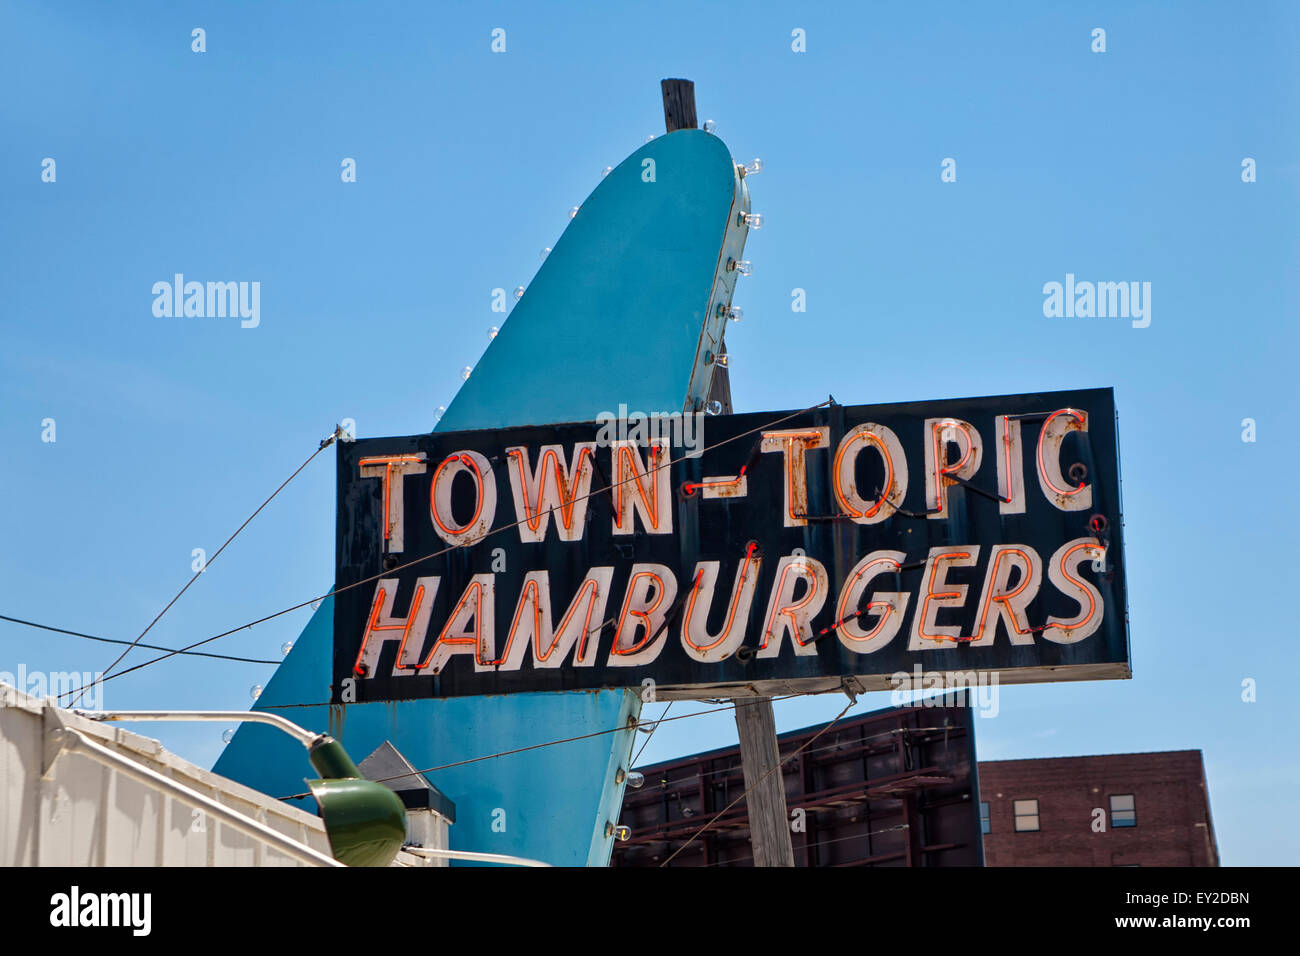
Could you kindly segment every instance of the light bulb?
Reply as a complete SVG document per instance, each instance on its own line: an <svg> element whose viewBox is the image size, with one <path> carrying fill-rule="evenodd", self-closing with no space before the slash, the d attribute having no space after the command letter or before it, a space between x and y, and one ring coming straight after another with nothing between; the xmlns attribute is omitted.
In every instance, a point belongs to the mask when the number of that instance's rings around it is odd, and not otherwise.
<svg viewBox="0 0 1300 956"><path fill-rule="evenodd" d="M645 779L642 773L635 771L628 771L626 778L626 785L631 788L635 789L639 789L644 785Z"/></svg>
<svg viewBox="0 0 1300 956"><path fill-rule="evenodd" d="M738 322L743 320L743 310L738 307L730 306L720 303L717 311L719 316Z"/></svg>
<svg viewBox="0 0 1300 956"><path fill-rule="evenodd" d="M444 415L446 410L445 406L439 405L435 411L435 421L440 420Z"/></svg>
<svg viewBox="0 0 1300 956"><path fill-rule="evenodd" d="M525 290L523 286L518 286L513 290L513 294L516 300L520 299L524 296Z"/></svg>
<svg viewBox="0 0 1300 956"><path fill-rule="evenodd" d="M707 133L716 134L717 125L714 120L708 119L703 124L703 130Z"/></svg>
<svg viewBox="0 0 1300 956"><path fill-rule="evenodd" d="M613 170L613 166L606 166L602 172L602 178L608 175Z"/></svg>
<svg viewBox="0 0 1300 956"><path fill-rule="evenodd" d="M718 367L727 368L729 367L728 355L725 354L716 356L715 363Z"/></svg>
<svg viewBox="0 0 1300 956"><path fill-rule="evenodd" d="M496 326L491 326L487 332L489 340L495 339L499 332L499 328Z"/></svg>
<svg viewBox="0 0 1300 956"><path fill-rule="evenodd" d="M290 641L286 641L281 646L282 655L287 656L292 650L294 646L294 642Z"/></svg>
<svg viewBox="0 0 1300 956"><path fill-rule="evenodd" d="M625 825L618 825L613 828L612 834L617 841L625 841L629 839L631 835L631 828Z"/></svg>
<svg viewBox="0 0 1300 956"><path fill-rule="evenodd" d="M255 684L250 687L249 694L251 699L255 701L260 697L263 691L263 686L260 684Z"/></svg>
<svg viewBox="0 0 1300 956"><path fill-rule="evenodd" d="M763 224L763 215L754 213L744 213L741 217L743 223L747 225L751 229L757 230L762 228Z"/></svg>
<svg viewBox="0 0 1300 956"><path fill-rule="evenodd" d="M469 366L464 366L461 371L461 375L463 380L467 380L471 375L473 369Z"/></svg>
<svg viewBox="0 0 1300 956"><path fill-rule="evenodd" d="M549 255L552 250L550 246L543 248L540 253L540 258L545 259Z"/></svg>
<svg viewBox="0 0 1300 956"><path fill-rule="evenodd" d="M742 260L728 259L728 271L737 271L743 276L752 276L753 272L752 262L749 260Z"/></svg>
<svg viewBox="0 0 1300 956"><path fill-rule="evenodd" d="M579 207L575 206L569 210L568 215L570 219L575 219L579 211Z"/></svg>
<svg viewBox="0 0 1300 956"><path fill-rule="evenodd" d="M723 410L722 402L718 400L713 400L706 403L705 410L707 414L712 416L721 414Z"/></svg>
<svg viewBox="0 0 1300 956"><path fill-rule="evenodd" d="M233 728L224 730L221 736L223 743L229 744L235 735L235 730Z"/></svg>
<svg viewBox="0 0 1300 956"><path fill-rule="evenodd" d="M742 175L748 175L760 173L764 167L763 161L756 157L751 164L741 166Z"/></svg>
<svg viewBox="0 0 1300 956"><path fill-rule="evenodd" d="M643 722L638 725L638 731L648 734L653 733L653 732L657 722Z"/></svg>
<svg viewBox="0 0 1300 956"><path fill-rule="evenodd" d="M653 133L652 135L647 136L644 142L647 144L653 141L655 137Z"/></svg>

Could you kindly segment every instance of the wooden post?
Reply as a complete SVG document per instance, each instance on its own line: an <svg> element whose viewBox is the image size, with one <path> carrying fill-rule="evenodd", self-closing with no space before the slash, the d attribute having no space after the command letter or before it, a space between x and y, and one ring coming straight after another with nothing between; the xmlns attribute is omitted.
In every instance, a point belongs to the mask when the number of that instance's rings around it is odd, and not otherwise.
<svg viewBox="0 0 1300 956"><path fill-rule="evenodd" d="M748 792L746 803L755 866L795 866L782 772L777 767L780 761L772 700L767 697L732 699L738 731L745 787ZM681 79L663 79L661 83L667 131L698 127L693 81ZM732 402L727 368L715 365L708 398L721 402L723 413L732 413ZM725 340L719 340L719 355L726 355Z"/></svg>
<svg viewBox="0 0 1300 956"><path fill-rule="evenodd" d="M780 759L771 697L733 699L740 744L751 842L755 867L795 866L782 771L778 767Z"/></svg>
<svg viewBox="0 0 1300 956"><path fill-rule="evenodd" d="M678 129L694 129L698 127L693 81L682 79L663 79L661 83L666 129L670 133Z"/></svg>

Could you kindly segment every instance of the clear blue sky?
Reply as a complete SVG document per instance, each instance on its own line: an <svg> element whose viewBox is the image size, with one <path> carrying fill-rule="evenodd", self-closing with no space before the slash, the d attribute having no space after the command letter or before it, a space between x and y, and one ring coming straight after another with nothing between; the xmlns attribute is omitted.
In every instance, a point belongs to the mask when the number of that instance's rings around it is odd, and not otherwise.
<svg viewBox="0 0 1300 956"><path fill-rule="evenodd" d="M1113 385L1119 403L1134 680L1003 689L998 717L977 722L981 759L1202 748L1224 862L1294 864L1300 855L1300 729L1294 701L1297 496L1288 490L1300 468L1295 436L1300 174L1300 6L1290 3L818 5L709 3L613 5L4 3L0 6L0 431L0 612L109 636L133 638L189 576L192 548L214 549L344 416L365 436L427 431L489 340L491 289L525 284L601 173L664 128L658 81L669 75L695 79L699 107L740 161L761 155L768 168L750 181L754 209L768 220L746 247L757 271L736 293L747 318L728 332L737 411L804 407L826 397L865 403ZM250 527L149 637L160 643L185 644L319 593L332 580L334 479L332 453L322 456ZM106 705L242 708L273 666L178 658L107 685ZM261 282L261 326L242 330L234 319L156 319L151 286L178 271L196 279ZM1044 318L1042 286L1065 278L1152 283L1152 322ZM102 670L117 650L0 623L0 669ZM724 714L663 725L643 759L661 759L735 742L734 721ZM307 619L305 610L220 641L212 650L274 659ZM221 749L219 727L150 729L181 754L208 765ZM781 730L831 718L843 700L830 695L777 705ZM492 28L506 29L507 53L489 52ZM357 183L339 181L343 157L357 160ZM807 314L790 312L793 288L806 289ZM207 53L191 53L192 28L206 29ZM807 53L791 52L792 29L806 29ZM957 182L939 181L944 158L956 159ZM1257 183L1241 182L1244 157L1257 161ZM1106 53L1091 53L1093 28L1106 29ZM56 160L56 182L41 182L43 158ZM1245 417L1257 421L1257 442L1241 441ZM1257 702L1241 701L1244 679L1257 681ZM44 418L56 420L56 442L41 441ZM868 695L860 710L888 705L888 695Z"/></svg>

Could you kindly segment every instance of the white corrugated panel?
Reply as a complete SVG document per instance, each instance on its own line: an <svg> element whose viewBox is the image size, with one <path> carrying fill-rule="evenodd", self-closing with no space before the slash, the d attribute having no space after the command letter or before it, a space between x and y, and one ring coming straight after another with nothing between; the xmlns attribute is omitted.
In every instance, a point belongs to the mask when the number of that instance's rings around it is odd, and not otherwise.
<svg viewBox="0 0 1300 956"><path fill-rule="evenodd" d="M295 866L301 863L257 839L210 818L201 811L74 750L60 753L47 779L43 779L45 732L58 724L45 713L50 705L0 684L0 866ZM324 854L331 853L321 819L204 769L165 750L156 740L54 708L63 725L122 755ZM425 866L427 861L402 853L394 865Z"/></svg>

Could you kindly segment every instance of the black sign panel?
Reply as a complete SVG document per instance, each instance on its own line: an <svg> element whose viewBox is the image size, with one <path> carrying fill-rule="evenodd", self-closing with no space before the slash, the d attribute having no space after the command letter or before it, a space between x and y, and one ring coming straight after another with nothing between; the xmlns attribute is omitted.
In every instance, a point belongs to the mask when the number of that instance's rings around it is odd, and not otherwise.
<svg viewBox="0 0 1300 956"><path fill-rule="evenodd" d="M1007 683L1130 676L1113 392L1098 389L959 400L716 416L606 415L596 422L360 440L339 444L334 700L339 702L608 687L640 687L646 699L829 690L842 686L880 690L943 671Z"/></svg>

